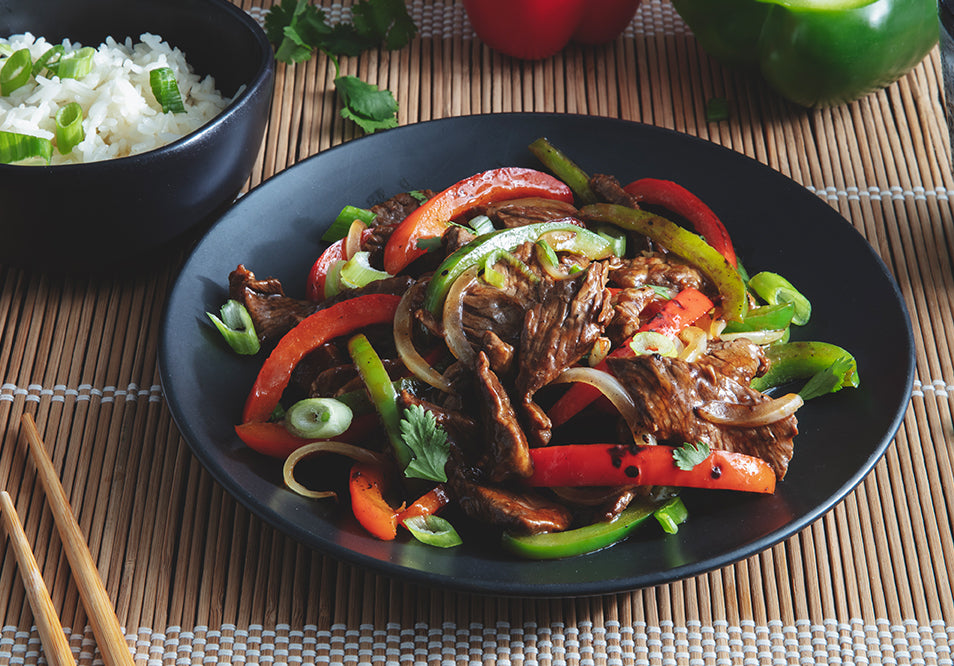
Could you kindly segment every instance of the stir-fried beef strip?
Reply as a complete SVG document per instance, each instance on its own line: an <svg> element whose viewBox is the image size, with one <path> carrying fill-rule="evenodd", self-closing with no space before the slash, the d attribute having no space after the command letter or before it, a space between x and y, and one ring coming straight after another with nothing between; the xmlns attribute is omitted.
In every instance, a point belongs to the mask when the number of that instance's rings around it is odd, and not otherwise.
<svg viewBox="0 0 954 666"><path fill-rule="evenodd" d="M613 318L607 326L604 334L617 346L621 344L637 332L644 322L643 313L648 305L660 297L651 286L626 288L614 293L611 299L613 310Z"/></svg>
<svg viewBox="0 0 954 666"><path fill-rule="evenodd" d="M496 228L511 228L536 223L572 218L578 214L577 209L571 204L557 200L535 197L529 197L490 204L484 209L484 213L494 222Z"/></svg>
<svg viewBox="0 0 954 666"><path fill-rule="evenodd" d="M527 436L532 445L543 445L549 442L551 423L549 418L533 400L535 393L541 388L551 383L564 369L577 363L591 348L612 316L612 308L605 289L607 269L605 265L597 262L576 276L558 281L544 280L539 283L537 297L526 311L518 351L518 368L515 384L515 399L522 404L527 421Z"/></svg>
<svg viewBox="0 0 954 666"><path fill-rule="evenodd" d="M528 442L506 390L496 374L492 371L486 354L480 352L477 357L476 370L479 420L483 427L485 454L479 464L491 482L500 482L510 479L528 477L534 472Z"/></svg>
<svg viewBox="0 0 954 666"><path fill-rule="evenodd" d="M722 401L740 404L756 404L769 398L728 376L719 370L725 360L689 362L657 355L646 355L633 358L608 358L609 367L633 397L640 420L638 426L655 435L659 441L674 444L704 442L712 448L744 453L764 459L770 464L780 479L784 477L793 451L793 439L797 432L797 421L794 415L765 426L745 427L714 424L696 415L696 408L710 401Z"/></svg>
<svg viewBox="0 0 954 666"><path fill-rule="evenodd" d="M401 296L414 284L415 280L409 276L399 275L372 281L360 288L344 289L337 294L320 302L319 309L323 309L340 302L363 295L376 294L387 294Z"/></svg>
<svg viewBox="0 0 954 666"><path fill-rule="evenodd" d="M624 288L631 288L651 285L671 288L677 291L692 287L710 295L717 295L715 289L701 271L677 260L672 255L650 254L641 254L629 259L614 259L611 264L608 280L612 285Z"/></svg>
<svg viewBox="0 0 954 666"><path fill-rule="evenodd" d="M498 375L509 375L512 370L513 363L515 356L515 350L513 346L501 340L495 332L487 330L480 337L479 345L481 352L486 354L491 369Z"/></svg>
<svg viewBox="0 0 954 666"><path fill-rule="evenodd" d="M442 235L441 240L443 252L448 256L477 238L476 234L461 226L455 225L450 225Z"/></svg>
<svg viewBox="0 0 954 666"><path fill-rule="evenodd" d="M706 355L699 359L699 363L708 364L720 373L746 386L750 386L751 380L766 373L769 367L769 362L762 348L744 337L735 340L725 341L713 341L709 343Z"/></svg>
<svg viewBox="0 0 954 666"><path fill-rule="evenodd" d="M571 512L565 507L529 491L518 492L502 488L481 485L459 477L453 477L449 485L450 493L454 497L465 514L479 521L497 526L517 534L535 534L545 532L563 531L571 525L573 517Z"/></svg>
<svg viewBox="0 0 954 666"><path fill-rule="evenodd" d="M286 296L279 280L275 278L257 279L253 272L240 265L229 276L229 297L243 304L248 311L260 340L266 346L272 345L304 319L318 310L320 306L311 302L294 299Z"/></svg>
<svg viewBox="0 0 954 666"><path fill-rule="evenodd" d="M419 207L422 202L416 197L409 193L400 193L387 200L369 208L376 215L370 226L394 225L403 221L408 215ZM434 193L430 190L422 190L417 193L425 200L433 197Z"/></svg>
<svg viewBox="0 0 954 666"><path fill-rule="evenodd" d="M591 188L600 198L609 203L620 205L632 208L639 208L639 206L637 198L625 191L622 186L616 178L610 175L600 174L594 174L590 179L589 183Z"/></svg>

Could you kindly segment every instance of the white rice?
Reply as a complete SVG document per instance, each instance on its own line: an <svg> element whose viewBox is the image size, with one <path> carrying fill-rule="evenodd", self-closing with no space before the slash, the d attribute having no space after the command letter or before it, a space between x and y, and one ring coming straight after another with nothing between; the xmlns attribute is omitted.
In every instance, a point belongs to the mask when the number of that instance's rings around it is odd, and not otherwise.
<svg viewBox="0 0 954 666"><path fill-rule="evenodd" d="M92 71L82 79L31 77L29 83L0 98L0 130L54 139L56 110L75 100L83 109L85 138L66 156L54 149L51 164L91 162L127 156L158 148L190 133L218 115L231 102L219 93L211 76L201 78L192 71L183 52L171 47L158 36L146 32L135 45L130 38L120 44L110 37L94 53ZM174 71L186 113L163 113L152 92L148 72L158 67L169 67ZM26 33L0 39L0 51L5 44L14 50L29 48L34 62L54 45ZM62 43L67 54L83 47L65 39Z"/></svg>

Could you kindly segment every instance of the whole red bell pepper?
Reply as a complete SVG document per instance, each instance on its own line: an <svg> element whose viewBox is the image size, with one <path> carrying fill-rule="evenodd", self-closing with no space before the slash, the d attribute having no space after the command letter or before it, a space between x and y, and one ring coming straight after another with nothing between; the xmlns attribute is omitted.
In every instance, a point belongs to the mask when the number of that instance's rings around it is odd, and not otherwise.
<svg viewBox="0 0 954 666"><path fill-rule="evenodd" d="M541 197L573 203L573 194L569 187L551 175L533 169L517 167L504 167L483 172L460 181L428 200L408 215L391 234L384 251L384 269L392 275L396 275L414 260L426 252L416 246L419 239L440 237L447 228L450 221L475 207L504 200L528 197Z"/></svg>
<svg viewBox="0 0 954 666"><path fill-rule="evenodd" d="M776 474L766 461L749 455L713 449L704 460L687 469L677 466L673 454L676 448L662 445L630 446L607 444L585 444L543 447L531 449L534 472L525 482L532 486L550 487L645 485L719 489L766 493L775 492Z"/></svg>
<svg viewBox="0 0 954 666"><path fill-rule="evenodd" d="M659 312L640 327L639 332L653 331L674 338L682 330L696 321L712 309L713 303L709 298L694 288L686 288L664 304ZM575 383L551 407L548 413L554 427L561 425L588 406L601 395L598 389L588 384ZM635 354L629 344L629 340L608 354L614 357L627 357ZM593 367L602 370L608 369L605 359Z"/></svg>
<svg viewBox="0 0 954 666"><path fill-rule="evenodd" d="M504 54L523 59L542 59L556 54L571 41L591 45L609 42L619 36L632 19L641 0L464 0L464 5L471 23L479 38L490 47Z"/></svg>
<svg viewBox="0 0 954 666"><path fill-rule="evenodd" d="M715 249L735 267L739 266L730 236L719 218L706 204L690 191L673 181L651 178L642 178L626 185L623 189L643 203L661 206L681 216Z"/></svg>
<svg viewBox="0 0 954 666"><path fill-rule="evenodd" d="M243 413L243 422L263 422L269 419L289 382L292 372L304 356L329 340L343 336L370 325L392 322L401 297L388 294L370 294L342 301L307 317L281 339L263 364L246 401Z"/></svg>

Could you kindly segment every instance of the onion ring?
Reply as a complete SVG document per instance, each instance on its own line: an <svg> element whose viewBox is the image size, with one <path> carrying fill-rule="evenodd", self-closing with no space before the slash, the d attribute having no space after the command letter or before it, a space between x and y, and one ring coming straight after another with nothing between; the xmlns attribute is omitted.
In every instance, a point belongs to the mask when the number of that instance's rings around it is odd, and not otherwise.
<svg viewBox="0 0 954 666"><path fill-rule="evenodd" d="M476 354L463 329L463 296L470 284L477 279L478 267L472 266L462 273L452 284L446 296L443 308L443 323L445 342L453 355L468 367L473 367L476 359Z"/></svg>
<svg viewBox="0 0 954 666"><path fill-rule="evenodd" d="M616 377L605 371L586 367L573 367L565 370L553 380L553 383L563 383L582 382L595 387L608 398L620 413L629 427L635 441L640 441L641 433L638 432L639 418L634 401L626 389Z"/></svg>
<svg viewBox="0 0 954 666"><path fill-rule="evenodd" d="M742 404L717 401L710 401L696 408L698 415L707 421L721 425L740 427L755 427L767 425L777 422L794 414L805 403L798 394L790 393L781 397L751 404Z"/></svg>
<svg viewBox="0 0 954 666"><path fill-rule="evenodd" d="M320 441L303 445L291 453L285 460L283 466L283 478L286 486L294 492L302 496L313 499L337 498L337 493L333 491L319 491L308 489L297 481L294 477L294 468L302 459L315 455L331 453L343 455L359 462L380 465L386 464L387 460L384 456L364 448L339 441Z"/></svg>
<svg viewBox="0 0 954 666"><path fill-rule="evenodd" d="M417 293L426 288L426 283L416 282L411 288L406 291L397 307L394 320L394 337L396 349L401 360L407 369L417 378L442 391L449 393L453 392L451 384L439 373L423 359L414 346L412 337L413 321L412 309Z"/></svg>

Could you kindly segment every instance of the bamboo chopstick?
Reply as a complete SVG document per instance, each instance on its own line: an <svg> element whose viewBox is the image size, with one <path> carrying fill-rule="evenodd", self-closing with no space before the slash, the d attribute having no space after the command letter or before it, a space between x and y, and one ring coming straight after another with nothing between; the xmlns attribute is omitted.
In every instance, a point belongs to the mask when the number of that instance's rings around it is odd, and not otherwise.
<svg viewBox="0 0 954 666"><path fill-rule="evenodd" d="M30 414L23 414L21 421L26 433L31 455L49 503L66 555L104 663L108 666L132 666L134 661L112 604L107 594L91 554L70 506L68 499L37 430L36 424Z"/></svg>
<svg viewBox="0 0 954 666"><path fill-rule="evenodd" d="M41 640L46 661L53 666L75 666L75 659L64 634L62 626L26 536L12 500L6 491L0 491L0 516L10 540L15 555Z"/></svg>

